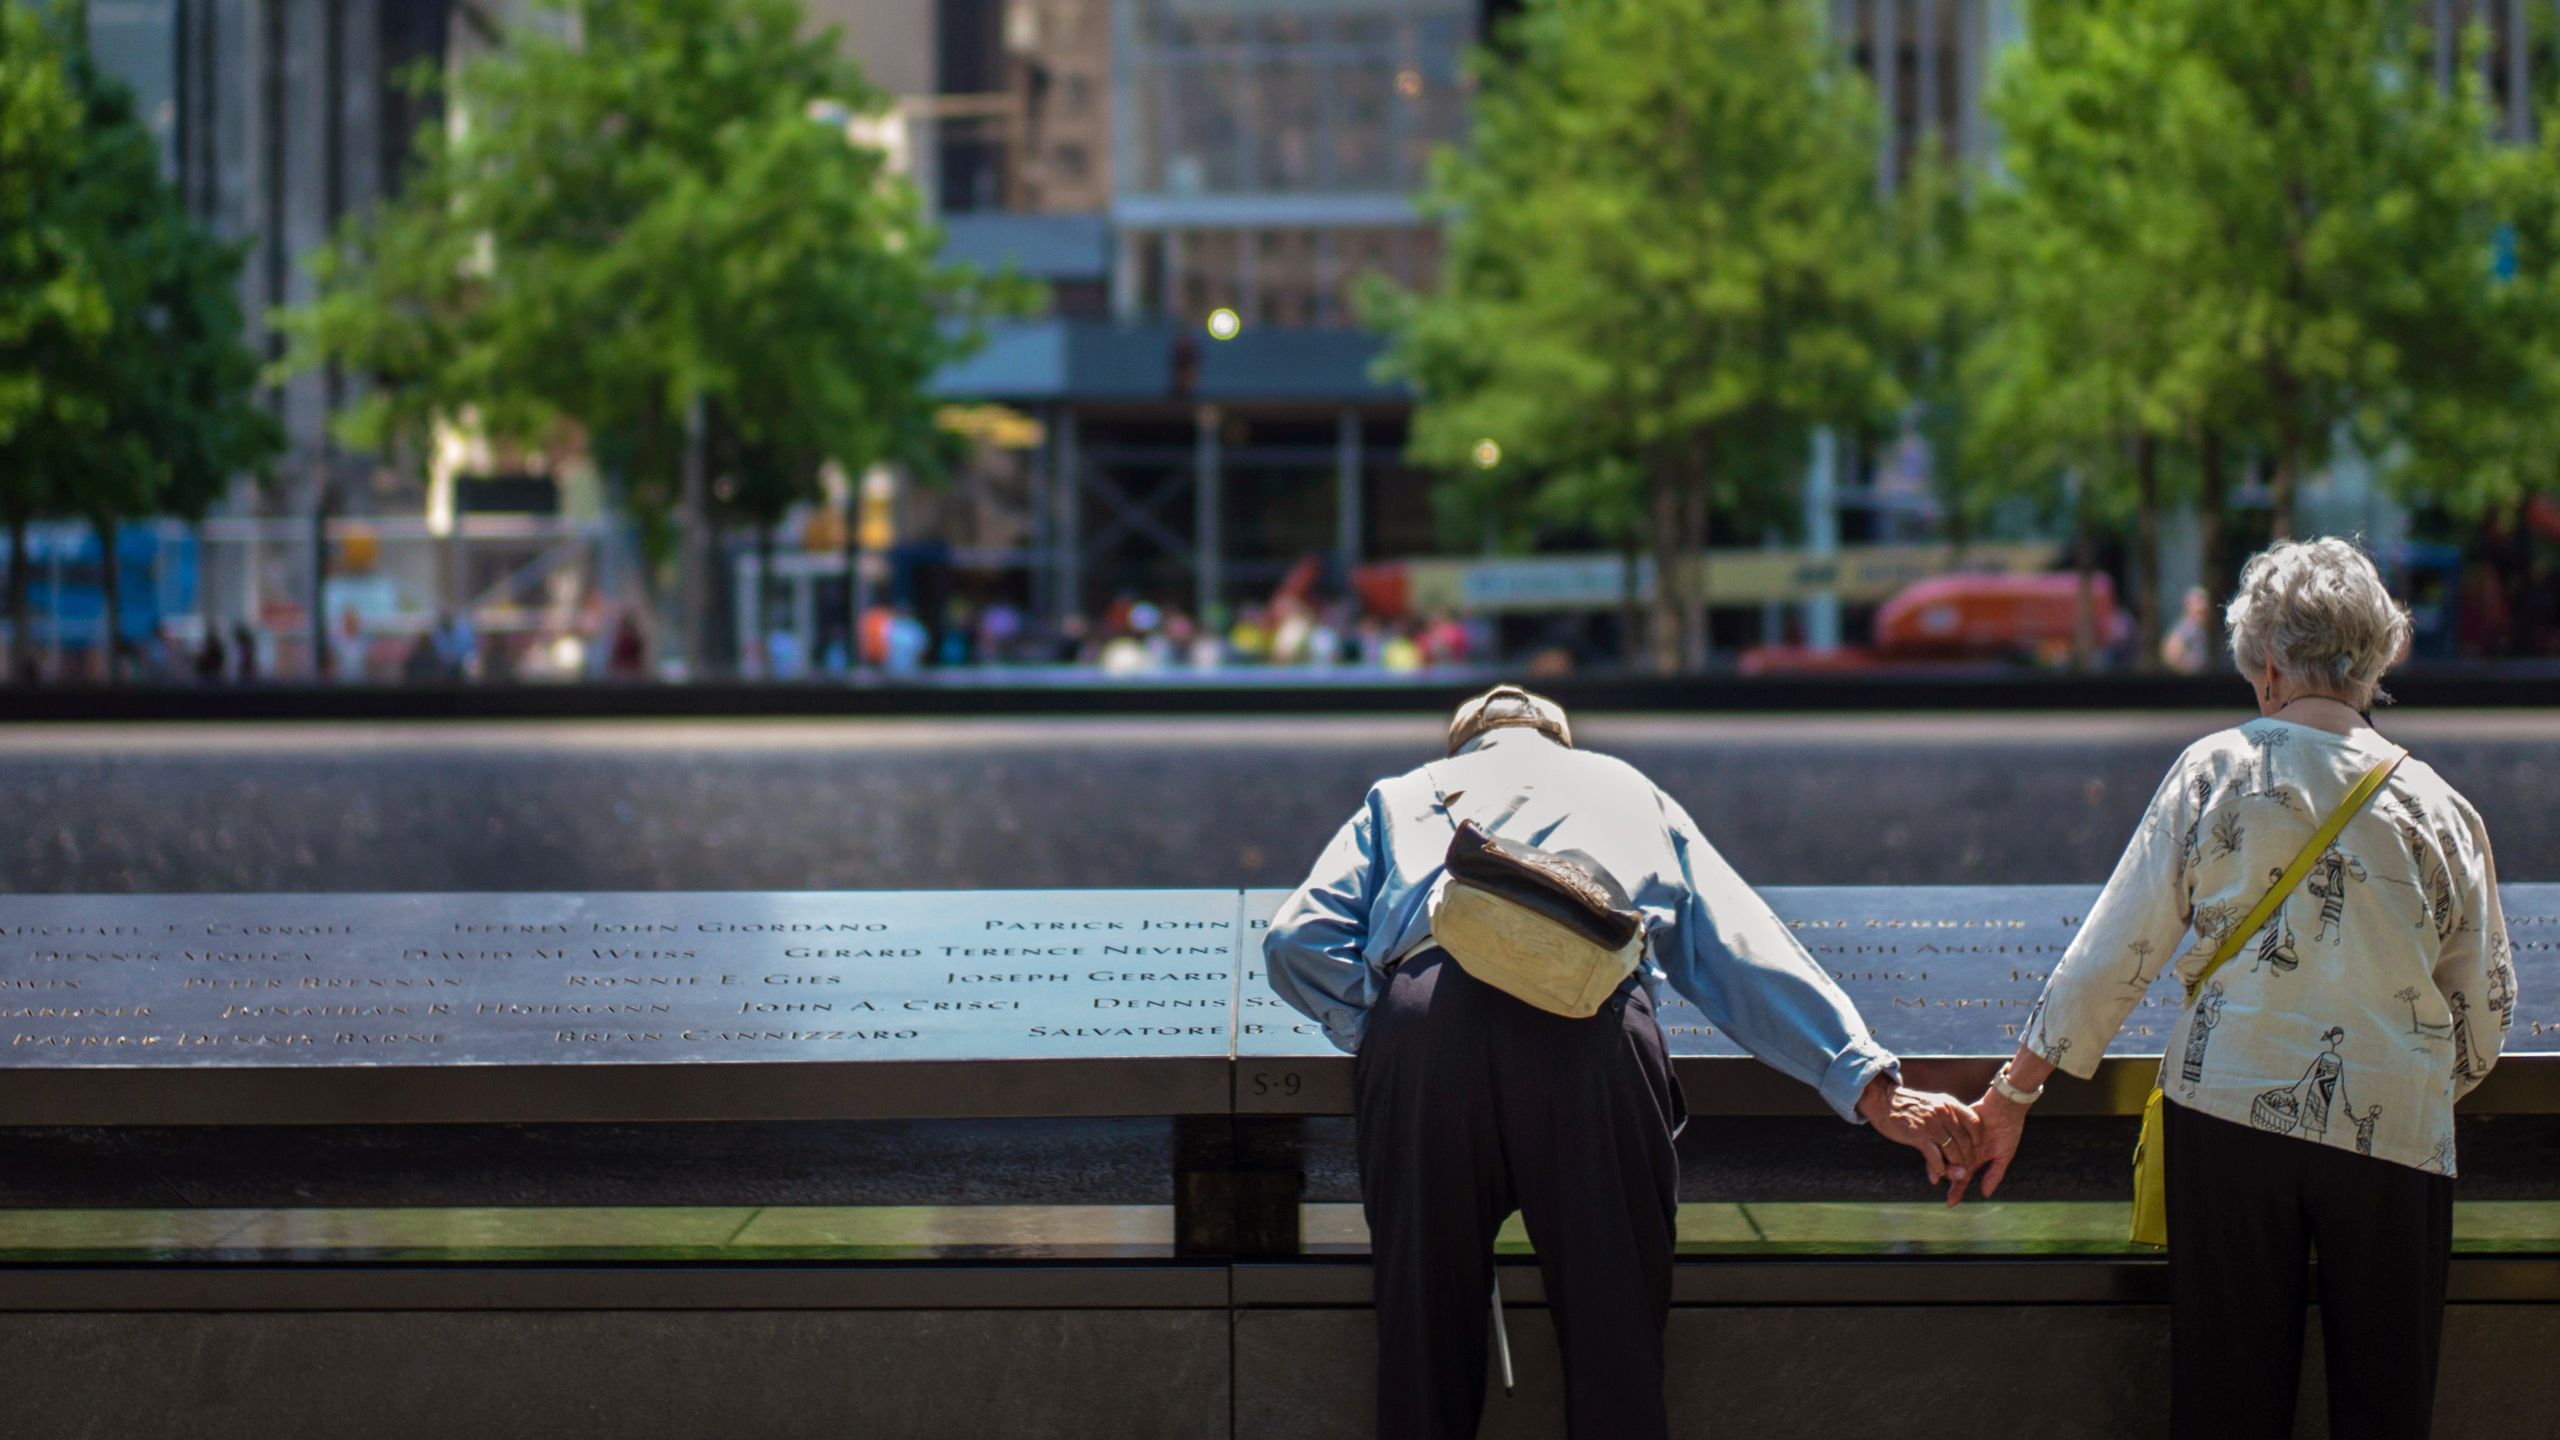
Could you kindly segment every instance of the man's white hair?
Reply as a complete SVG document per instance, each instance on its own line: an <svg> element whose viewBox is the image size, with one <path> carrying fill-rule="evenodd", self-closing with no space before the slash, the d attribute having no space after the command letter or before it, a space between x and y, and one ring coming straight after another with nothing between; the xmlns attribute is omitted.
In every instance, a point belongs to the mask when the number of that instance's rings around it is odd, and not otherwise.
<svg viewBox="0 0 2560 1440"><path fill-rule="evenodd" d="M2341 695L2360 709L2371 705L2383 674L2401 654L2411 633L2408 611L2389 594L2369 556L2353 541L2334 538L2279 542L2249 561L2225 615L2233 661L2244 676L2258 674L2270 661L2279 676L2297 686Z"/></svg>

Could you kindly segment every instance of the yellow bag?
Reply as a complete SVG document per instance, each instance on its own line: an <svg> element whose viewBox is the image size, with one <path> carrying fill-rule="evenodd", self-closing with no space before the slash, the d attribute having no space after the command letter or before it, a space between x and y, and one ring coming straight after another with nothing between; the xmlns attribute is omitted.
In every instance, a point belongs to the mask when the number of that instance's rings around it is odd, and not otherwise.
<svg viewBox="0 0 2560 1440"><path fill-rule="evenodd" d="M2167 1244L2165 1177L2164 1091L2155 1084L2147 1098L2134 1157L2135 1189L2130 1240L2135 1243L2165 1248Z"/></svg>
<svg viewBox="0 0 2560 1440"><path fill-rule="evenodd" d="M1644 959L1644 931L1613 950L1566 923L1491 890L1453 876L1429 898L1431 936L1468 974L1537 1008L1569 1018L1582 1019L1595 1015Z"/></svg>
<svg viewBox="0 0 2560 1440"><path fill-rule="evenodd" d="M1592 1018L1645 959L1645 921L1620 883L1592 858L1504 839L1456 816L1439 767L1426 767L1442 817L1452 825L1453 838L1444 858L1445 876L1427 900L1430 935L1469 975L1540 1009L1572 1019Z"/></svg>
<svg viewBox="0 0 2560 1440"><path fill-rule="evenodd" d="M2407 754L2404 749L2371 768L2326 819L2251 912L2222 939L2212 959L2186 988L2185 1005L2190 1012L2209 979L2269 922L2343 830L2345 824L2372 799ZM2147 1098L2134 1157L2135 1178L2131 1242L2166 1248L2168 1241L2166 1211L2164 1091L2156 1083Z"/></svg>

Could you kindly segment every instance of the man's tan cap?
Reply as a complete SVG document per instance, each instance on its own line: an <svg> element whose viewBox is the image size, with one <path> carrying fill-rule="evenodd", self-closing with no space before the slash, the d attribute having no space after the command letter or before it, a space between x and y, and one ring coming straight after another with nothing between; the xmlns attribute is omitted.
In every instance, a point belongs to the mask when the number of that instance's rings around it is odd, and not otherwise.
<svg viewBox="0 0 2560 1440"><path fill-rule="evenodd" d="M1500 685L1460 705L1453 717L1448 731L1447 752L1453 755L1477 738L1494 729L1515 726L1531 728L1570 748L1573 742L1565 709L1551 700L1512 685Z"/></svg>

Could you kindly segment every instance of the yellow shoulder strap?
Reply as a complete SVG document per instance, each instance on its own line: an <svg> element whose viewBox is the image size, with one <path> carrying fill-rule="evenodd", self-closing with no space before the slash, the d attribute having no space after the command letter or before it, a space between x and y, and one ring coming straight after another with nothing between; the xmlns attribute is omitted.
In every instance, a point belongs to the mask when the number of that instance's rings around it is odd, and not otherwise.
<svg viewBox="0 0 2560 1440"><path fill-rule="evenodd" d="M2190 1004L2217 970L2234 958L2249 938L2263 928L2342 832L2346 824L2368 804L2408 754L2404 748L2372 766L2324 820L2314 834L2248 915L2224 937L2211 961L2187 989Z"/></svg>

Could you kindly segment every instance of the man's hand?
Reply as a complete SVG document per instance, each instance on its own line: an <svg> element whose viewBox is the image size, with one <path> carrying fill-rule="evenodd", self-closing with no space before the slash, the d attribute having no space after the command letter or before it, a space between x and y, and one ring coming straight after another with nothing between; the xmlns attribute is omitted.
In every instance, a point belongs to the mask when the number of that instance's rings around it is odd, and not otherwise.
<svg viewBox="0 0 2560 1440"><path fill-rule="evenodd" d="M1973 1106L1980 1123L1974 1149L1981 1194L1986 1199L1995 1195L2020 1145L2028 1107L2012 1102L1994 1090L1988 1090ZM1968 1183L1960 1175L1949 1198L1951 1205L1962 1198Z"/></svg>
<svg viewBox="0 0 2560 1440"><path fill-rule="evenodd" d="M1950 1095L1901 1088L1888 1077L1878 1077L1861 1096L1857 1111L1881 1136L1920 1151L1931 1184L1940 1184L1951 1178L1956 1182L1947 1199L1950 1207L1960 1201L1966 1182L1975 1169L1980 1121L1974 1109Z"/></svg>

